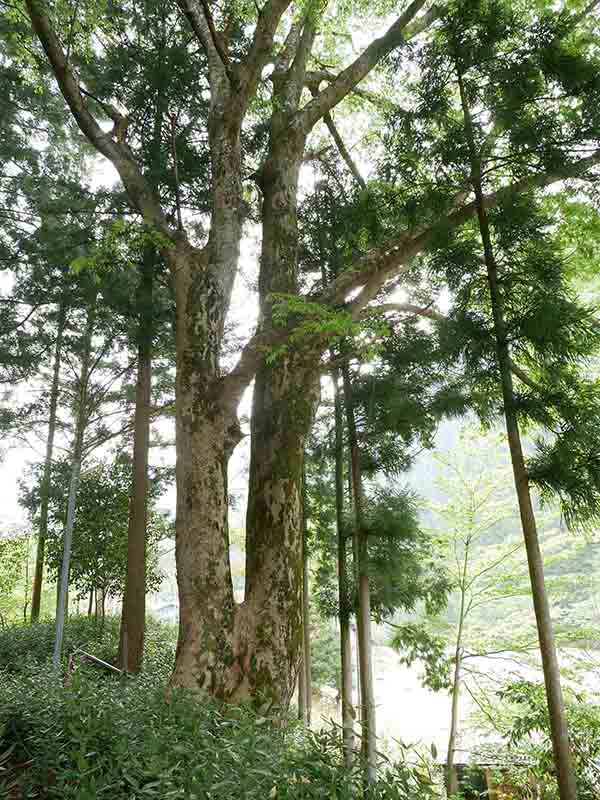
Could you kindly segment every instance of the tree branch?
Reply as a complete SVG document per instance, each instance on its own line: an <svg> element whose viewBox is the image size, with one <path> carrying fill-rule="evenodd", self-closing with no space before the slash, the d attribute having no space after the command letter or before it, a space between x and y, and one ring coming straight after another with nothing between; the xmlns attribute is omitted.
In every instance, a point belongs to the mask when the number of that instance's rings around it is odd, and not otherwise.
<svg viewBox="0 0 600 800"><path fill-rule="evenodd" d="M229 59L220 42L208 4L205 0L183 0L177 0L179 7L186 18L204 51L208 61L209 69L209 79L213 88L215 83L220 82L224 76L230 80Z"/></svg>
<svg viewBox="0 0 600 800"><path fill-rule="evenodd" d="M422 227L389 240L384 246L370 251L339 275L318 299L334 305L345 304L354 314L358 314L378 293L387 281L397 277L409 269L413 258L426 250L432 244L440 227L456 228L470 220L476 214L476 206L474 201L463 206L430 226ZM600 148L588 156L550 172L536 173L506 186L484 197L485 208L496 207L504 195L510 192L519 192L545 187L563 180L580 177L593 167L600 163ZM363 291L349 302L345 299L352 292L359 288Z"/></svg>
<svg viewBox="0 0 600 800"><path fill-rule="evenodd" d="M291 4L291 0L268 0L259 13L251 47L243 63L244 77L242 91L247 100L253 96L263 69L271 57L274 38L282 16Z"/></svg>
<svg viewBox="0 0 600 800"><path fill-rule="evenodd" d="M398 18L383 36L371 42L363 52L324 89L297 114L297 121L306 134L313 128L317 121L321 118L344 98L361 81L368 75L371 70L393 50L407 41L407 32L410 24L425 4L427 0L412 0L405 12ZM428 24L442 12L432 10L429 15L424 15L429 19ZM415 29L416 33L420 32L420 26Z"/></svg>
<svg viewBox="0 0 600 800"><path fill-rule="evenodd" d="M345 162L348 168L361 189L366 189L366 183L359 171L353 159L335 125L330 112L324 114L324 121L336 145L341 156Z"/></svg>
<svg viewBox="0 0 600 800"><path fill-rule="evenodd" d="M169 236L169 229L158 200L136 164L129 148L124 142L115 141L110 134L104 132L86 105L79 84L79 80L68 63L59 40L52 26L47 13L47 7L43 0L26 0L26 8L34 30L45 52L57 80L61 92L79 128L98 151L113 163L119 174L132 203L142 215L146 224L157 228Z"/></svg>

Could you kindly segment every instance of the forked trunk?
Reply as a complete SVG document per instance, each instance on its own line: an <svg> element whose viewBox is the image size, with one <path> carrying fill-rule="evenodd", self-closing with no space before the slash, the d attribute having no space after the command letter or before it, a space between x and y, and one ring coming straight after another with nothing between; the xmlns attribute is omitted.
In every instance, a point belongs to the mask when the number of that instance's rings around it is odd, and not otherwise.
<svg viewBox="0 0 600 800"><path fill-rule="evenodd" d="M351 384L348 367L344 366L342 371L351 466L354 509L358 583L358 598L357 621L359 667L362 711L361 715L362 737L362 755L365 762L366 778L369 784L376 780L376 723L372 660L370 595L368 567L367 537L365 533L362 478L360 464L360 455L357 436Z"/></svg>
<svg viewBox="0 0 600 800"><path fill-rule="evenodd" d="M60 383L60 371L63 335L66 316L66 310L65 299L63 298L60 306L57 325L57 336L55 345L53 375L50 396L50 403L46 451L40 497L40 514L34 578L31 601L31 622L39 621L45 557L45 547L48 529L48 519L51 475Z"/></svg>
<svg viewBox="0 0 600 800"><path fill-rule="evenodd" d="M352 703L352 654L346 541L343 522L344 504L344 460L342 399L340 392L338 371L334 370L332 377L334 388L335 418L335 475L336 521L338 561L338 596L340 635L342 723L344 758L347 766L351 766L354 746L354 711Z"/></svg>
<svg viewBox="0 0 600 800"><path fill-rule="evenodd" d="M576 800L577 794L576 780L571 758L568 728L560 680L560 671L544 577L543 560L540 548L518 422L512 376L510 354L497 268L487 212L485 207L481 177L481 168L476 149L472 121L462 77L459 73L458 79L466 132L471 158L471 177L476 200L480 233L483 246L493 316L496 345L509 447L524 539L526 548L547 698L554 757L561 800Z"/></svg>
<svg viewBox="0 0 600 800"><path fill-rule="evenodd" d="M155 253L153 247L148 247L144 255L138 293L139 314L137 372L131 493L130 498L128 530L127 570L121 620L119 651L117 661L121 669L132 673L140 670L143 656L145 625L147 501L152 363L152 290Z"/></svg>

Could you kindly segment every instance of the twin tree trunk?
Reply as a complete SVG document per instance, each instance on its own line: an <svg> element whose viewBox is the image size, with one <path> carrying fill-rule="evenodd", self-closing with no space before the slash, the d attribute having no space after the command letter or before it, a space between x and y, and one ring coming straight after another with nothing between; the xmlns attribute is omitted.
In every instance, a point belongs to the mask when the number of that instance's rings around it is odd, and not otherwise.
<svg viewBox="0 0 600 800"><path fill-rule="evenodd" d="M475 194L479 227L484 253L494 325L494 330L509 447L531 582L532 593L540 646L550 722L551 736L559 790L561 800L576 800L577 794L576 780L571 758L568 728L561 687L559 666L544 576L543 559L540 548L518 422L507 333L497 267L489 221L484 200L479 157L477 152L471 115L462 75L458 71L458 80L467 140L471 161L471 180Z"/></svg>
<svg viewBox="0 0 600 800"><path fill-rule="evenodd" d="M244 602L235 605L229 563L227 464L240 435L237 419L237 397L229 397L220 378L218 360L224 320L222 314L231 287L220 279L219 260L223 254L216 235L224 245L239 235L232 210L227 214L226 202L241 204L241 189L236 182L239 142L230 142L228 158L221 158L215 173L230 190L219 195L221 222L216 213L206 254L193 253L183 236L170 260L176 276L177 306L177 563L180 603L180 635L172 683L236 702L250 697L258 708L285 708L289 704L297 679L302 639L302 496L304 440L311 425L318 400L319 384L318 361L313 354L286 351L273 364L263 360L256 373L253 402L251 455L246 533L246 581ZM263 168L263 239L259 285L262 328L271 328L272 292L297 292L297 233L296 202L298 175L304 143L300 138L272 154Z"/></svg>
<svg viewBox="0 0 600 800"><path fill-rule="evenodd" d="M128 527L127 571L121 619L119 651L117 661L121 669L132 673L140 670L143 657L145 624L148 467L149 456L153 318L152 311L153 276L156 258L154 248L148 245L145 252L141 270L138 294L139 321L138 326L137 375L135 409L132 478Z"/></svg>

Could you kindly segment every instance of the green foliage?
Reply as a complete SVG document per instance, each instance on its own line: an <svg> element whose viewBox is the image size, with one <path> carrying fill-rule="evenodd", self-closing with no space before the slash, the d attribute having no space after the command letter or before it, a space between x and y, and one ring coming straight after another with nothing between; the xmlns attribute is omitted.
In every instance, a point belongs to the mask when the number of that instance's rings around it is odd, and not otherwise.
<svg viewBox="0 0 600 800"><path fill-rule="evenodd" d="M522 753L531 763L530 769L543 783L543 800L553 800L558 797L551 741L547 703L544 685L525 681L518 681L508 685L498 692L498 698L503 706L507 707L509 719L504 725L501 731L511 750ZM578 797L582 800L597 800L600 781L600 705L597 697L586 696L566 690L565 700L572 757L577 781Z"/></svg>
<svg viewBox="0 0 600 800"><path fill-rule="evenodd" d="M70 584L82 597L94 590L102 590L106 595L120 596L124 590L127 559L127 546L132 465L128 454L122 453L115 456L112 462L97 462L82 473L77 500L70 575ZM65 462L55 465L52 478L47 549L47 564L51 575L58 576L62 561L62 536L66 518L70 464ZM147 532L147 585L149 592L158 586L163 578L158 566L158 542L170 534L170 524L166 516L155 507L162 490L165 472L154 470L150 477L148 497L149 508ZM34 519L39 507L39 493L40 485L37 481L32 487L23 491L22 502Z"/></svg>
<svg viewBox="0 0 600 800"><path fill-rule="evenodd" d="M32 625L13 625L0 630L0 671L18 676L22 672L46 669L52 657L55 635L55 621L45 621ZM108 617L104 620L71 615L65 629L64 659L77 647L82 647L88 652L110 663L118 649L120 620L115 617ZM175 627L147 618L146 623L145 648L145 669L158 680L166 680L173 660L177 635Z"/></svg>
<svg viewBox="0 0 600 800"><path fill-rule="evenodd" d="M349 771L344 765L337 731L310 732L289 721L287 725L255 714L250 708L235 708L205 701L201 703L185 692L165 693L165 673L153 662L153 634L164 630L160 625L149 628L149 657L140 677L118 679L81 666L64 686L46 662L18 662L19 672L0 671L4 689L0 698L0 753L13 747L1 781L14 783L26 797L43 790L48 798L96 798L108 793L116 800L130 800L132 796L200 798L240 797L247 800L332 798L351 800L360 788L362 771L359 763ZM425 800L436 797L428 770L383 761L381 775L371 794L374 800ZM40 650L33 642L45 626L35 626L26 631L34 653ZM1 635L0 651L10 646L12 630ZM89 634L98 629L75 620L75 627ZM73 641L71 620L67 625L66 636Z"/></svg>
<svg viewBox="0 0 600 800"><path fill-rule="evenodd" d="M28 564L30 545L30 538L27 534L17 536L0 536L0 619L9 611L12 611L12 596L19 583L24 580Z"/></svg>
<svg viewBox="0 0 600 800"><path fill-rule="evenodd" d="M317 689L322 686L328 686L334 688L339 688L340 678L340 649L339 636L332 620L324 620L314 613L311 617L311 672L313 687Z"/></svg>
<svg viewBox="0 0 600 800"><path fill-rule="evenodd" d="M416 661L422 662L424 668L423 685L437 691L450 688L452 684L450 673L452 661L447 654L447 639L427 629L421 620L420 623L405 623L394 626L391 644L401 655L400 662L410 666Z"/></svg>

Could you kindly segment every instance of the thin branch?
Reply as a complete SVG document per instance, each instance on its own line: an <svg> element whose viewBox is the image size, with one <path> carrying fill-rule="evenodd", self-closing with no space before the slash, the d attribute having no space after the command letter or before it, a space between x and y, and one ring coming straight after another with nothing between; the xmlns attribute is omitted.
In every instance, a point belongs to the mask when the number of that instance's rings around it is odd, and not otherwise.
<svg viewBox="0 0 600 800"><path fill-rule="evenodd" d="M363 190L366 189L366 183L361 174L336 127L330 112L325 112L323 119L337 147L339 152L351 173L356 181Z"/></svg>
<svg viewBox="0 0 600 800"><path fill-rule="evenodd" d="M407 41L407 30L410 24L425 5L426 0L413 0L405 11L390 27L384 35L370 43L364 51L325 88L297 114L297 122L306 134L313 128L316 122L349 94L357 84L361 82L372 70L379 63L393 50ZM432 8L432 17L425 25L429 24L440 14L439 10L434 13ZM416 28L415 33L421 32L420 28Z"/></svg>

